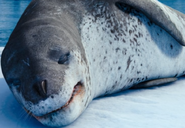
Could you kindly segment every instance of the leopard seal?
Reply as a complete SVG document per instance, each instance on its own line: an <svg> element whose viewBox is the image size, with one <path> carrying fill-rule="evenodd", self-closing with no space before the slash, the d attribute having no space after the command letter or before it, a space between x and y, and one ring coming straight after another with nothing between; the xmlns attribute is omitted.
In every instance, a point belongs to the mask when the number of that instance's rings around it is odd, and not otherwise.
<svg viewBox="0 0 185 128"><path fill-rule="evenodd" d="M120 91L131 88L135 88L146 87L175 81L178 77L185 74L184 58L185 52L185 41L184 37L185 15L154 0L61 0L33 0L29 5L23 14L11 35L2 55L1 66L6 81L17 100L27 112L33 116L44 125L55 127L60 127L68 125L78 118L95 97L111 94Z"/></svg>

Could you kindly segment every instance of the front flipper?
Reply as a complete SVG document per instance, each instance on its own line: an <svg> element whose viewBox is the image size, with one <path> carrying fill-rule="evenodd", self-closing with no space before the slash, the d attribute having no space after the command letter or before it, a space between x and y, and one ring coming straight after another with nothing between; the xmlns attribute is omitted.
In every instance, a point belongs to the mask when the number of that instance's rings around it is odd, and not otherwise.
<svg viewBox="0 0 185 128"><path fill-rule="evenodd" d="M146 88L160 85L173 82L177 80L177 78L164 78L160 79L152 80L144 82L143 82L133 86L132 88L131 86L131 89L135 89Z"/></svg>
<svg viewBox="0 0 185 128"><path fill-rule="evenodd" d="M140 11L144 14L151 20L165 30L178 41L181 45L185 46L185 16L184 14L165 5L156 0L114 0L114 3L120 10L119 6L121 6L121 3L124 4L128 5Z"/></svg>

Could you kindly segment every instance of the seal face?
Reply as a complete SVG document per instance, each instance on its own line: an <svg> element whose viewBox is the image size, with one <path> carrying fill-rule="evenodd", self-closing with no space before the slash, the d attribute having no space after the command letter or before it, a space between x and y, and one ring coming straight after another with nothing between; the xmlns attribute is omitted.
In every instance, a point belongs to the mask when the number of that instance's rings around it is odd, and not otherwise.
<svg viewBox="0 0 185 128"><path fill-rule="evenodd" d="M33 115L38 120L45 125L56 127L68 125L74 121L85 109L93 98L113 93L130 88L136 84L150 80L162 78L177 77L185 74L184 60L185 50L182 45L185 44L181 33L179 34L180 29L185 23L183 20L184 15L165 6L155 0L147 1L142 0L138 1L130 0L118 1L114 0L110 1L100 0L86 1L55 0L51 1L47 0L33 0L23 14L11 36L2 54L2 70L5 78L11 90L16 98L29 114ZM160 21L161 17L152 12L157 12L166 17L169 15L177 19L181 18L177 24L170 19L163 19L164 23ZM155 9L151 11L140 3L161 8L161 11ZM176 80L172 78L166 81L171 81ZM160 79L156 83L162 83ZM172 29L171 26L177 26Z"/></svg>
<svg viewBox="0 0 185 128"><path fill-rule="evenodd" d="M80 42L80 38L77 29L73 29L71 22L67 16L62 22L54 17L54 13L57 11L58 7L52 9L51 11L49 8L54 6L59 1L55 1L52 5L50 2L38 1L33 1L23 15L11 36L8 43L5 48L2 55L2 70L6 80L11 90L16 98L26 111L35 117L44 124L50 126L63 126L68 124L75 120L82 112L93 98L90 83L89 69L82 44ZM35 9L34 11L29 12L29 8ZM37 10L37 9L43 8L42 12ZM72 27L67 27L69 23Z"/></svg>

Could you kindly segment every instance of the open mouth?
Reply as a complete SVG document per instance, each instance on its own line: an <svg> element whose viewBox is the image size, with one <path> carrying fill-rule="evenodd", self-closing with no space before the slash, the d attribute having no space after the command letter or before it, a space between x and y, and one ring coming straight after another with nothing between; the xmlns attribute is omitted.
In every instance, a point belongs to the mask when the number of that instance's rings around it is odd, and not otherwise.
<svg viewBox="0 0 185 128"><path fill-rule="evenodd" d="M37 119L47 116L58 111L68 107L69 105L73 100L75 96L83 94L84 90L84 86L83 86L82 82L79 82L74 86L73 91L70 98L65 105L64 105L60 108L46 114L42 116L36 116L29 111L25 108L26 112L31 115L35 117Z"/></svg>

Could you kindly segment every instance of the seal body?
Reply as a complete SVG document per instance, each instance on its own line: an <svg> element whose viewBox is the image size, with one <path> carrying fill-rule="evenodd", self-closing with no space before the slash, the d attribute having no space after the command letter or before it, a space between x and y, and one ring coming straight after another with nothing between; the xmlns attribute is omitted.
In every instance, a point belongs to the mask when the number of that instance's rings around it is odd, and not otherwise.
<svg viewBox="0 0 185 128"><path fill-rule="evenodd" d="M185 55L184 47L181 45L171 36L164 30L158 26L149 19L143 14L128 6L122 5L122 10L117 10L117 12L111 11L109 5L104 4L96 5L96 9L92 9L93 13L87 13L82 24L82 40L86 53L88 60L91 75L91 79L92 85L96 85L95 96L110 94L122 90L127 89L136 84L153 79L173 77L177 77L183 75L185 70L184 65L185 60L183 56Z"/></svg>
<svg viewBox="0 0 185 128"><path fill-rule="evenodd" d="M130 88L138 84L146 81L164 78L171 78L180 76L185 74L184 59L185 52L183 39L179 33L180 28L177 24L184 25L183 19L176 24L169 19L164 19L165 23L161 23L153 13L156 10L151 11L152 17L148 17L150 10L144 10L142 4L142 0L136 2L139 6L134 7L133 0L118 1L114 0L97 0L91 1L87 0L83 1L79 0L75 1L67 0L55 0L51 1L47 0L33 0L23 14L11 36L2 54L2 71L9 86L16 98L24 108L44 125L57 127L67 125L74 121L86 108L93 98L104 95L110 94ZM166 12L167 7L162 5L158 2L152 0L147 2L152 5L158 6L162 9L161 14L168 16ZM183 18L183 14L172 10L171 16L178 18ZM174 29L169 27L177 25Z"/></svg>

